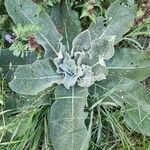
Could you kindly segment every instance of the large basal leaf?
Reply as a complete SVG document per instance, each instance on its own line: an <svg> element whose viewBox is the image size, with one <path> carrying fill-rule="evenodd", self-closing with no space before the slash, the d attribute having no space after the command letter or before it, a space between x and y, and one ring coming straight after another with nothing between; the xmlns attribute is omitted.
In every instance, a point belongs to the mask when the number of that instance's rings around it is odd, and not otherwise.
<svg viewBox="0 0 150 150"><path fill-rule="evenodd" d="M141 81L145 79L150 76L150 52L148 51L140 51L136 49L131 49L126 48L122 49L116 50L115 54L111 59L107 61L107 66L109 70L109 74L112 75L117 75L122 77L126 77L134 80L138 80Z"/></svg>
<svg viewBox="0 0 150 150"><path fill-rule="evenodd" d="M50 135L52 144L55 150L80 150L86 142L85 140L90 139L86 137L90 135L89 134L87 130L84 122L87 117L87 113L84 112L84 108L87 104L87 99L88 93L86 89L78 86L73 87L68 90L62 86L58 86L58 87L55 92L56 100L52 106L51 109L49 120L50 120L49 124L50 130ZM85 150L88 148L85 148L81 150Z"/></svg>
<svg viewBox="0 0 150 150"><path fill-rule="evenodd" d="M95 25L94 23L90 26L89 30L91 31L92 39L103 38L101 37L112 36L116 36L115 40L115 44L119 42L124 34L130 30L130 27L129 27L133 21L135 16L134 4L134 0L127 0L127 4L125 1L121 2L120 0L116 0L108 9L105 14L105 18L101 17L99 17L97 18L97 22Z"/></svg>
<svg viewBox="0 0 150 150"><path fill-rule="evenodd" d="M19 57L15 57L8 49L1 49L0 52L0 67L4 67L2 68L6 67L10 67L9 66L11 62L13 65L18 65L25 64L26 63L25 59Z"/></svg>
<svg viewBox="0 0 150 150"><path fill-rule="evenodd" d="M0 52L0 68L2 68L4 76L8 78L12 78L11 77L15 69L16 67L17 69L17 66L26 64L30 64L34 62L36 60L36 56L33 53L28 55L28 57L24 58L19 57L15 57L8 49L1 49Z"/></svg>
<svg viewBox="0 0 150 150"><path fill-rule="evenodd" d="M30 65L31 64L27 65L19 66L16 70L15 75L14 73L14 78L9 84L10 88L14 91L20 94L31 95L35 95L40 92L51 86L54 83L60 84L62 81L62 79L63 77L57 74L53 68L51 66L49 61L45 59L46 60L39 60Z"/></svg>
<svg viewBox="0 0 150 150"><path fill-rule="evenodd" d="M131 80L126 78L122 78L115 76L117 77L112 77L107 80L97 83L90 89L92 91L89 93L98 94L99 98L101 97L102 98L105 96L103 95L107 95L104 100L105 101L110 102L114 102L119 105L121 106L121 114L124 118L124 120L131 129L137 132L143 133L145 135L150 136L150 99L150 91L144 85L133 80Z"/></svg>
<svg viewBox="0 0 150 150"><path fill-rule="evenodd" d="M73 39L75 38L75 36L79 34L81 30L80 22L78 16L78 15L75 11L71 10L71 8L70 1L68 0L62 0L59 4L53 7L51 15L52 15L52 19L58 30L63 36L64 37L62 41L64 45L68 46L67 47L67 51L68 50L70 51Z"/></svg>
<svg viewBox="0 0 150 150"><path fill-rule="evenodd" d="M39 5L35 4L32 0L14 0L16 1L9 0L5 0L5 5L8 13L15 23L15 24L19 24L19 23L23 25L28 24L33 24L38 26L41 27L41 30L37 36L37 39L39 43L40 44L44 47L45 51L45 57L52 58L58 55L56 55L59 49L59 44L62 39L62 37L58 32L54 24L47 13L43 9L39 11L38 6Z"/></svg>

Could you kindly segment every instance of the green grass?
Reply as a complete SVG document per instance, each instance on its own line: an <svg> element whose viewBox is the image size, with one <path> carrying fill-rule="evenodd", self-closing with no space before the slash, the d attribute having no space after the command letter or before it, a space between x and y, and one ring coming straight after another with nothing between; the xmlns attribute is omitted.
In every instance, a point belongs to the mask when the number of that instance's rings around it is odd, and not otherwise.
<svg viewBox="0 0 150 150"><path fill-rule="evenodd" d="M0 114L0 119L2 120L0 123L0 150L22 150L26 149L33 150L41 150L43 147L47 150L51 150L52 148L49 137L48 132L48 117L47 119L49 109L48 109L53 101L52 95L46 93L52 93L53 89L49 89L37 96L31 97L21 97L15 94L9 89L6 81L2 78L0 85L1 89L0 91L1 99L1 103L6 105L1 105ZM150 138L140 134L134 132L127 127L125 122L124 122L120 111L120 107L115 104L115 101L105 101L103 100L113 94L113 89L105 93L104 99L99 97L95 96L89 99L89 111L93 111L92 122L92 128L91 126L92 133L92 137L90 143L89 150L139 150L150 150ZM87 122L90 123L90 116Z"/></svg>
<svg viewBox="0 0 150 150"><path fill-rule="evenodd" d="M42 149L42 147L48 149L50 149L51 146L49 142L50 141L48 135L48 120L47 116L49 108L51 104L50 95L46 93L50 93L51 89L47 90L49 91L43 92L40 96L30 97L21 97L13 93L8 87L6 83L4 79L2 77L0 84L1 105L0 110L0 150L22 150L26 149L35 150Z"/></svg>

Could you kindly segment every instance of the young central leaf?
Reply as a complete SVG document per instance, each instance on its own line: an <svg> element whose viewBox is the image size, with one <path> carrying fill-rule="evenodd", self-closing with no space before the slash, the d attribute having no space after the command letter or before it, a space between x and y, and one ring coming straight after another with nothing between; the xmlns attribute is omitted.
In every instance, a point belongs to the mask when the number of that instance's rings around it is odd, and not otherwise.
<svg viewBox="0 0 150 150"><path fill-rule="evenodd" d="M77 83L78 83L79 86L84 87L88 87L92 85L95 81L99 81L105 79L106 79L106 75L108 74L108 70L105 64L105 59L110 59L114 54L114 42L115 36L106 37L101 39L96 39L92 41L91 39L91 35L89 30L86 30L76 36L72 43L72 47L71 54L67 53L64 46L62 45L60 46L60 50L59 54L61 54L53 60L57 68L57 73L60 74L64 74L64 78L62 83L63 83L65 87L69 89L69 88Z"/></svg>

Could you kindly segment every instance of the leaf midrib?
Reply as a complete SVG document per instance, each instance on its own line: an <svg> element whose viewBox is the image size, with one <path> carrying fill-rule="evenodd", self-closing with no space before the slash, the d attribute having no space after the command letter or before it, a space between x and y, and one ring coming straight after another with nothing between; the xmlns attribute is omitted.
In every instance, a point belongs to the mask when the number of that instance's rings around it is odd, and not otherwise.
<svg viewBox="0 0 150 150"><path fill-rule="evenodd" d="M39 35L43 37L50 46L52 49L56 54L57 56L57 51L55 49L47 39L40 31L39 34ZM19 9L18 8L18 7L16 7L19 12L23 15L33 24L35 24L31 21L33 20L29 20L31 19L26 15ZM17 6L17 4L15 5Z"/></svg>

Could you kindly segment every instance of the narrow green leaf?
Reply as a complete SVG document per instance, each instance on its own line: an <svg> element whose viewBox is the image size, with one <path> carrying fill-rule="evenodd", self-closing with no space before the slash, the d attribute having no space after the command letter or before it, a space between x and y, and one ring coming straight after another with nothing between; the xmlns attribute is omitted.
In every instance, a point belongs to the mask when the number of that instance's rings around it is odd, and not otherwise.
<svg viewBox="0 0 150 150"><path fill-rule="evenodd" d="M49 121L50 127L50 131L51 141L53 146L55 150L79 150L83 147L85 146L85 140L87 140L87 136L89 136L89 131L87 131L86 127L84 122L87 117L87 113L84 112L84 108L87 104L87 99L88 93L86 89L78 86L73 87L68 90L62 86L60 86L56 89L55 94L57 100L54 103L51 108L50 117L50 123Z"/></svg>
<svg viewBox="0 0 150 150"><path fill-rule="evenodd" d="M5 0L5 5L8 13L15 23L15 24L19 24L19 23L23 25L28 24L33 24L38 26L41 27L41 30L37 36L37 39L39 43L40 44L44 47L45 51L45 57L52 58L55 56L57 56L57 54L59 50L59 46L60 42L62 39L62 37L58 32L54 24L50 18L50 17L43 9L40 11L39 12L38 5L36 4L31 0L14 0L16 1L9 0Z"/></svg>
<svg viewBox="0 0 150 150"><path fill-rule="evenodd" d="M57 74L55 71L51 66L49 61L45 59L46 60L39 60L30 65L31 64L27 65L19 66L16 70L14 77L14 78L9 84L10 88L14 91L20 94L31 95L35 95L49 87L53 85L52 84L56 83L59 84L62 82L62 76Z"/></svg>

